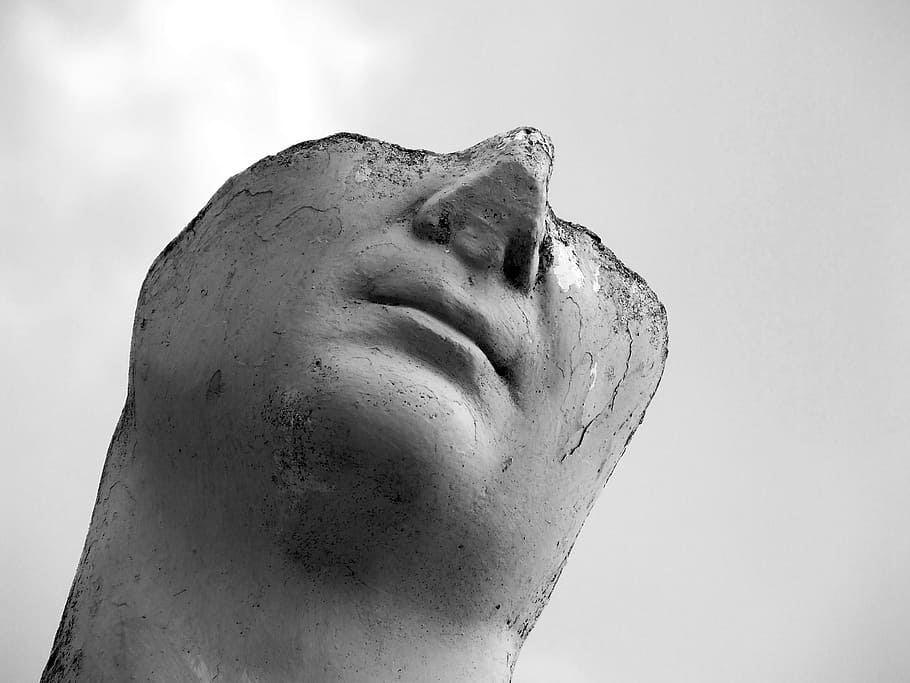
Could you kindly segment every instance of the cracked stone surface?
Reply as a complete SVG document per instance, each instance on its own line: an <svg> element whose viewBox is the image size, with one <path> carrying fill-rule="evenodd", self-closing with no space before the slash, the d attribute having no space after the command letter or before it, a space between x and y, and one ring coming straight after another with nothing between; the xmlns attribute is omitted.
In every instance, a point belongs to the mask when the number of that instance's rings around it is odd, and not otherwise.
<svg viewBox="0 0 910 683"><path fill-rule="evenodd" d="M153 264L140 292L133 333L127 402L109 450L85 548L42 681L151 680L188 681L509 681L519 651L559 577L581 525L639 424L660 380L667 353L666 311L642 279L623 265L592 231L557 217L546 200L555 149L536 129L520 128L451 155L414 150L348 133L293 146L231 178Z"/></svg>

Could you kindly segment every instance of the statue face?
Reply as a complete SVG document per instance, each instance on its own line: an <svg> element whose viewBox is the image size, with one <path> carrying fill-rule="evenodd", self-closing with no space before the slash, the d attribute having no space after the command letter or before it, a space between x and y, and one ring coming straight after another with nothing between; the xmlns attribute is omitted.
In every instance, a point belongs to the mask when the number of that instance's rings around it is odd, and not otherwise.
<svg viewBox="0 0 910 683"><path fill-rule="evenodd" d="M413 152L353 136L338 136L269 157L227 183L180 240L153 267L140 300L134 349L133 386L138 424L161 442L167 455L148 474L175 482L162 497L162 511L184 509L206 487L200 530L215 506L218 522L198 534L211 537L226 526L282 553L287 565L317 576L357 579L399 594L418 609L444 610L455 618L500 620L525 633L542 607L584 518L638 423L658 381L665 354L662 309L652 294L586 231L556 218L545 201L553 148L537 131L522 129L453 155Z"/></svg>

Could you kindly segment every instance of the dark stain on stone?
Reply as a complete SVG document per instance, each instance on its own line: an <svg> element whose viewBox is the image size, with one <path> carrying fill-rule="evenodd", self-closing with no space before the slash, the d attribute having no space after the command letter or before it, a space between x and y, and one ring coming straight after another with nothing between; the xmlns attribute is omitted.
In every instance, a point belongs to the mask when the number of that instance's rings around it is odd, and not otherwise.
<svg viewBox="0 0 910 683"><path fill-rule="evenodd" d="M211 400L220 396L223 390L222 375L220 369L214 372L208 383L206 394L206 400Z"/></svg>

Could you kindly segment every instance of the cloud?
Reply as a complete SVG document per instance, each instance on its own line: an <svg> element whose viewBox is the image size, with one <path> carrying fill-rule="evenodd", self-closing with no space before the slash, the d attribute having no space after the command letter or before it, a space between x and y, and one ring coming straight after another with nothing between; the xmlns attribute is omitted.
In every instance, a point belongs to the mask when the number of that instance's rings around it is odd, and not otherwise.
<svg viewBox="0 0 910 683"><path fill-rule="evenodd" d="M5 214L1 311L7 325L20 331L50 315L90 316L105 306L86 294L126 290L131 300L138 285L136 276L225 179L261 157L300 140L333 132L332 123L367 84L373 71L396 61L392 43L336 10L310 4L306 7L270 0L251 5L239 2L141 2L83 7L83 3L20 3L7 10L3 82L14 92L2 114L4 163L2 170ZM54 300L62 306L41 305ZM16 286L27 279L31 287Z"/></svg>
<svg viewBox="0 0 910 683"><path fill-rule="evenodd" d="M294 4L265 0L253 6L238 1L181 3L144 1L85 17L75 5L20 4L12 19L13 68L26 96L15 103L19 136L11 151L31 156L33 162L67 159L71 194L78 195L90 176L117 177L133 167L155 167L211 186L268 151L329 131L339 109L366 84L372 71L396 59L391 41L382 40L337 11L309 4L305 10ZM198 204L194 187L186 189Z"/></svg>

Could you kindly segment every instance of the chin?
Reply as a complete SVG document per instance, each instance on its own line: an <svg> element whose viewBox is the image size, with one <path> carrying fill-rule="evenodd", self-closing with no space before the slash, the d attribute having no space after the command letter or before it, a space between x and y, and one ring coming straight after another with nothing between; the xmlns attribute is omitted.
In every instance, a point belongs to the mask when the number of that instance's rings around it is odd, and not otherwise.
<svg viewBox="0 0 910 683"><path fill-rule="evenodd" d="M500 472L501 455L493 432L461 387L431 367L417 365L409 359L377 350L335 347L311 356L306 385L271 392L262 412L274 467L273 483L282 514L277 535L291 557L309 570L324 573L340 566L379 579L433 567L451 582L462 567L450 566L453 557L482 557L491 553L492 538L497 535L476 505L481 498L495 496L495 474Z"/></svg>

